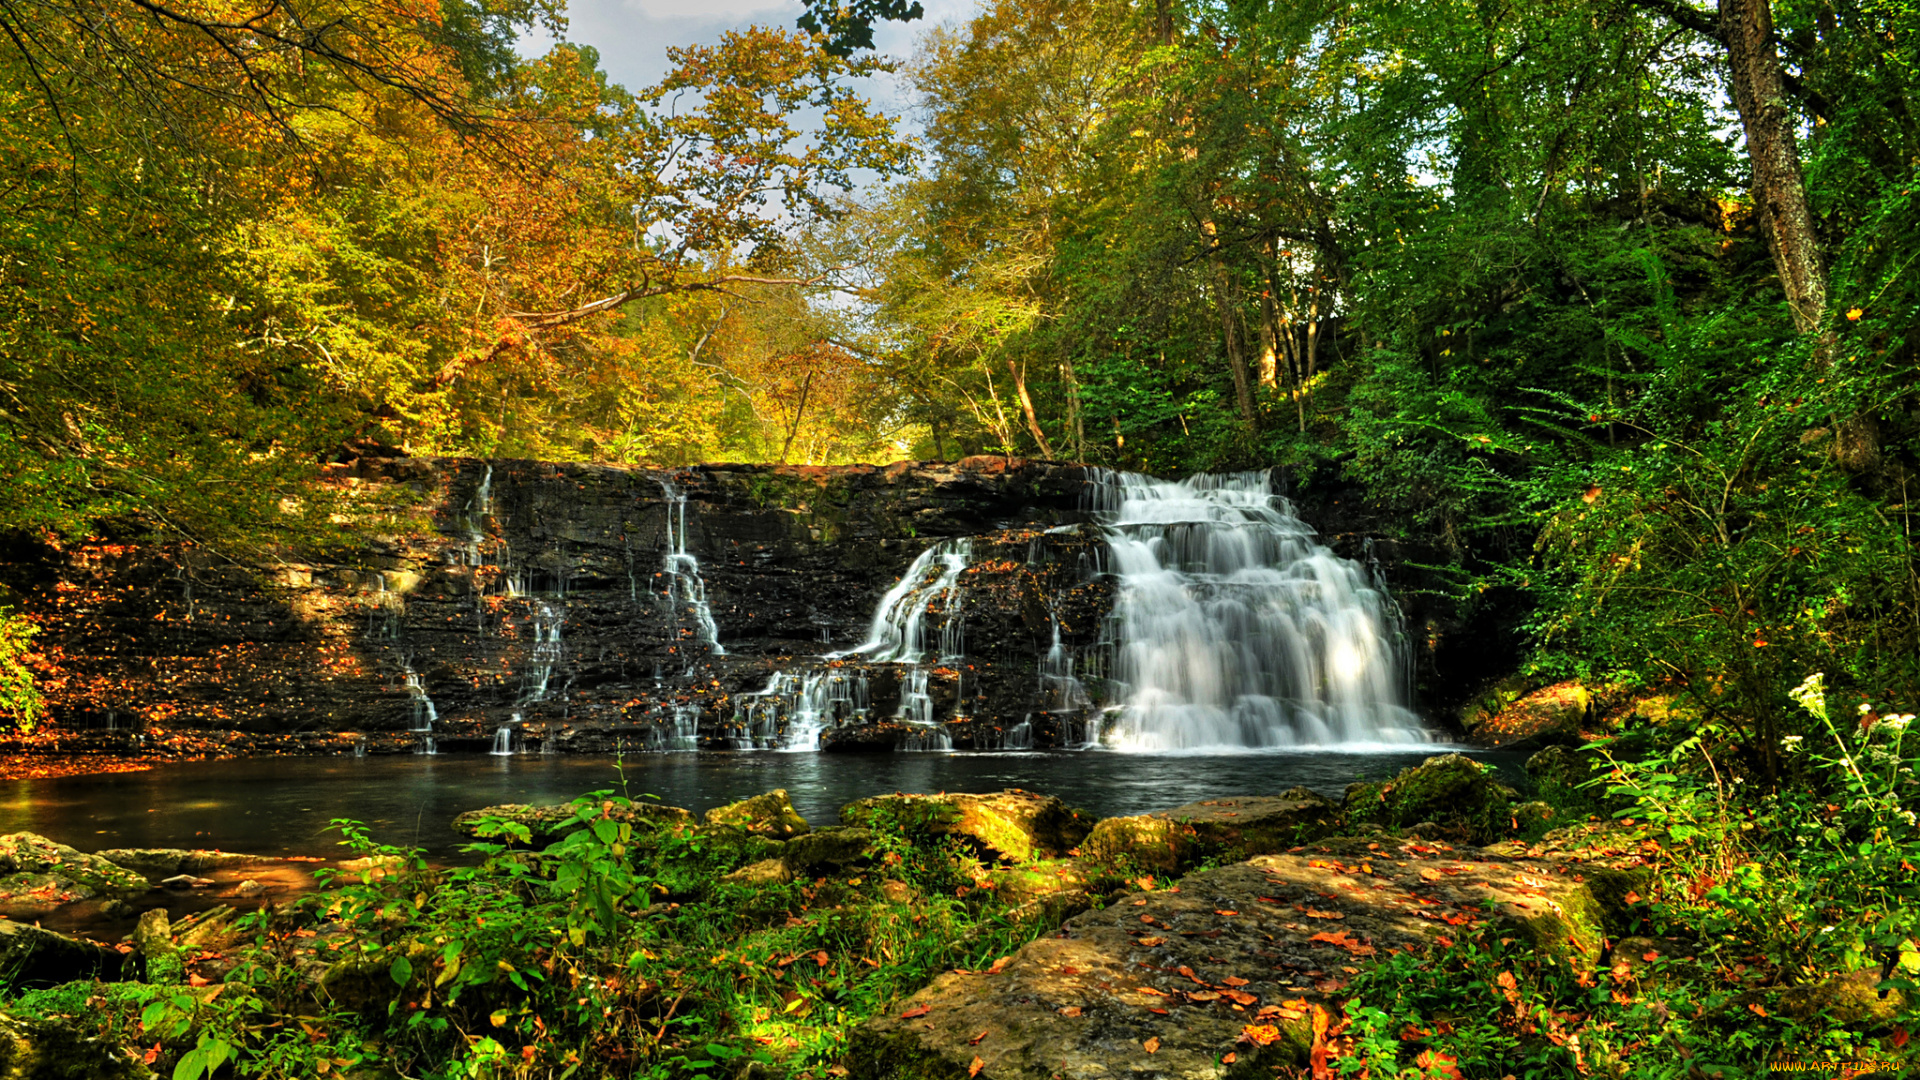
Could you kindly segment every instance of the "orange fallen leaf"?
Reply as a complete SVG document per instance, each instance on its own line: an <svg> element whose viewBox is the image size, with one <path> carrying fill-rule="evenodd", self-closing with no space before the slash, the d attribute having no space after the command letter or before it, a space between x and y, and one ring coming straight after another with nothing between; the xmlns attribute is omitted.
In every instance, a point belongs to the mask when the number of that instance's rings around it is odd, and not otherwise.
<svg viewBox="0 0 1920 1080"><path fill-rule="evenodd" d="M1004 956L995 960L988 970L988 974L992 975L996 975L1002 972L1011 960L1011 956Z"/></svg>
<svg viewBox="0 0 1920 1080"><path fill-rule="evenodd" d="M1343 920L1347 917L1344 913L1330 912L1313 909L1309 907L1305 912L1305 915L1310 918L1329 920Z"/></svg>
<svg viewBox="0 0 1920 1080"><path fill-rule="evenodd" d="M1150 987L1143 986L1138 988L1138 992L1155 996L1165 997L1169 995L1166 992Z"/></svg>
<svg viewBox="0 0 1920 1080"><path fill-rule="evenodd" d="M1200 979L1190 967L1184 965L1177 968L1177 973L1191 980L1204 987L1209 985L1205 981Z"/></svg>
<svg viewBox="0 0 1920 1080"><path fill-rule="evenodd" d="M976 1055L972 1060L968 1072L969 1077L976 1077L982 1070L985 1064L982 1058Z"/></svg>
<svg viewBox="0 0 1920 1080"><path fill-rule="evenodd" d="M1222 1057L1222 1064L1232 1065L1237 1059L1237 1054L1233 1052L1229 1052Z"/></svg>
<svg viewBox="0 0 1920 1080"><path fill-rule="evenodd" d="M1220 1000L1222 996L1219 992L1208 990L1188 992L1184 995L1189 1001L1202 1003Z"/></svg>
<svg viewBox="0 0 1920 1080"><path fill-rule="evenodd" d="M1625 902L1629 904L1638 903L1642 898L1636 891L1630 890L1624 895Z"/></svg>
<svg viewBox="0 0 1920 1080"><path fill-rule="evenodd" d="M1763 1018L1769 1015L1764 1007L1758 1003L1751 1003L1748 1007L1750 1011Z"/></svg>
<svg viewBox="0 0 1920 1080"><path fill-rule="evenodd" d="M831 961L828 953L823 950L817 952L812 956L817 966L822 968L827 967Z"/></svg>
<svg viewBox="0 0 1920 1080"><path fill-rule="evenodd" d="M901 1019L911 1019L926 1016L932 1011L930 1005L922 1005L912 1008L901 1014Z"/></svg>
<svg viewBox="0 0 1920 1080"><path fill-rule="evenodd" d="M1158 936L1149 936L1138 939L1138 944L1147 947L1156 947L1165 943L1166 938Z"/></svg>
<svg viewBox="0 0 1920 1080"><path fill-rule="evenodd" d="M1143 1045L1146 1053L1151 1054L1156 1053L1160 1045L1160 1039L1156 1036L1148 1038Z"/></svg>
<svg viewBox="0 0 1920 1080"><path fill-rule="evenodd" d="M1647 962L1653 962L1658 960L1661 956L1655 951L1649 951L1644 954L1642 959Z"/></svg>
<svg viewBox="0 0 1920 1080"><path fill-rule="evenodd" d="M1058 1009L1057 1012L1062 1015L1070 1018L1081 1016L1083 1009L1079 1006L1066 1006Z"/></svg>
<svg viewBox="0 0 1920 1080"><path fill-rule="evenodd" d="M1222 996L1235 1003L1244 1006L1255 1004L1258 1000L1257 996L1244 991L1234 990L1222 991Z"/></svg>
<svg viewBox="0 0 1920 1080"><path fill-rule="evenodd" d="M1229 976L1222 980L1222 984L1231 987L1241 987L1249 984L1248 980L1235 976Z"/></svg>
<svg viewBox="0 0 1920 1080"><path fill-rule="evenodd" d="M1461 1080L1462 1075L1457 1066L1457 1057L1432 1050L1425 1050L1420 1053L1415 1061L1416 1066L1426 1071L1428 1076L1437 1075L1452 1080Z"/></svg>
<svg viewBox="0 0 1920 1080"><path fill-rule="evenodd" d="M1169 1015L1169 1011L1161 1008L1149 1008L1148 1011L1162 1016Z"/></svg>
<svg viewBox="0 0 1920 1080"><path fill-rule="evenodd" d="M969 1046L976 1046L988 1036L990 1030L984 1030L969 1040Z"/></svg>
<svg viewBox="0 0 1920 1080"><path fill-rule="evenodd" d="M196 973L189 973L188 982L191 987L203 987L211 984L210 980Z"/></svg>
<svg viewBox="0 0 1920 1080"><path fill-rule="evenodd" d="M1281 1037L1281 1033L1277 1026L1270 1024L1263 1025L1244 1025L1238 1041L1245 1042L1264 1047L1273 1043Z"/></svg>

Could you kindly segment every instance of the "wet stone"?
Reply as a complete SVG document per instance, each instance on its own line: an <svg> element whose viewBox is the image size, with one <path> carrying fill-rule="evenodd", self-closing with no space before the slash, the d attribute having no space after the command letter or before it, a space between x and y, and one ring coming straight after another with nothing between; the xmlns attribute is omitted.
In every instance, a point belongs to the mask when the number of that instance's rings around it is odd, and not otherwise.
<svg viewBox="0 0 1920 1080"><path fill-rule="evenodd" d="M1304 1064L1314 1007L1339 1010L1350 978L1376 957L1399 951L1425 952L1474 923L1491 917L1557 955L1599 957L1602 936L1592 899L1580 884L1551 867L1488 855L1474 849L1348 839L1189 875L1172 888L1135 894L1067 921L1059 932L1024 946L998 973L948 973L855 1032L846 1063L859 1080L964 1074L976 1054L994 1080L1108 1080L1115 1077L1203 1079L1264 1075L1275 1065Z"/></svg>

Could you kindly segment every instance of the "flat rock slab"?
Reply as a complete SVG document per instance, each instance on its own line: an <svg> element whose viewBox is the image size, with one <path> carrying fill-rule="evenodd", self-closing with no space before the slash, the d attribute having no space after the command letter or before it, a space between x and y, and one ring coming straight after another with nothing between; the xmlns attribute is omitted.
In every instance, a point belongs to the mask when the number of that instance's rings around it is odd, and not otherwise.
<svg viewBox="0 0 1920 1080"><path fill-rule="evenodd" d="M1190 875L1172 889L1136 894L1068 921L1058 933L1023 946L997 973L951 972L856 1031L845 1063L859 1080L915 1080L966 1076L977 1055L984 1080L1204 1080L1269 1074L1276 1064L1303 1064L1311 1041L1312 1008L1341 1009L1347 983L1373 956L1432 948L1457 929L1488 918L1499 919L1552 953L1597 959L1603 946L1595 901L1568 871L1481 852L1405 841L1341 839Z"/></svg>
<svg viewBox="0 0 1920 1080"><path fill-rule="evenodd" d="M1300 786L1276 796L1227 797L1200 801L1171 809L1134 816L1102 819L1078 846L1082 856L1106 863L1129 858L1135 866L1174 874L1208 857L1228 853L1242 857L1280 852L1325 834L1338 807L1314 791Z"/></svg>

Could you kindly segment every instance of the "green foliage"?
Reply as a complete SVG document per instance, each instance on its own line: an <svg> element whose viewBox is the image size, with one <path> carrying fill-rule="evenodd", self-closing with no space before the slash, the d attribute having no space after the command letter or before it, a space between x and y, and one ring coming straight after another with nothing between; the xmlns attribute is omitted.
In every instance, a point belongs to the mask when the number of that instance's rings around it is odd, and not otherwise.
<svg viewBox="0 0 1920 1080"><path fill-rule="evenodd" d="M44 704L26 662L31 654L31 641L39 628L31 620L8 608L0 607L0 716L8 716L21 731L31 731L39 718Z"/></svg>

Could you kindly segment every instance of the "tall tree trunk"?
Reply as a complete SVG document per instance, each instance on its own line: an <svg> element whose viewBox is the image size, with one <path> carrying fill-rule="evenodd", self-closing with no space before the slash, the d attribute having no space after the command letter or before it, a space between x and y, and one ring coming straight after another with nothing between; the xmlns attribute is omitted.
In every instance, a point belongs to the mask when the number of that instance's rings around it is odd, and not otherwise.
<svg viewBox="0 0 1920 1080"><path fill-rule="evenodd" d="M794 414L793 421L786 434L780 458L780 464L787 464L792 445L802 423L814 372L809 371L803 383Z"/></svg>
<svg viewBox="0 0 1920 1080"><path fill-rule="evenodd" d="M1051 459L1056 456L1038 421L1035 407L1027 386L1024 363L1017 365L1010 357L1005 360L1006 366L1014 381L1016 391L1028 429L1035 440L1044 458Z"/></svg>
<svg viewBox="0 0 1920 1080"><path fill-rule="evenodd" d="M1217 304L1220 314L1228 362L1234 384L1237 407L1243 422L1250 432L1258 430L1258 420L1253 389L1253 382L1244 347L1242 330L1229 269L1218 249L1218 236L1216 224L1208 217L1201 220L1201 232L1212 252L1209 257L1214 273Z"/></svg>
<svg viewBox="0 0 1920 1080"><path fill-rule="evenodd" d="M1812 339L1815 363L1823 369L1831 366L1835 342L1827 321L1827 284L1821 251L1806 192L1803 169L1797 150L1782 68L1774 44L1769 0L1719 0L1719 28L1728 52L1733 98L1743 125L1753 177L1753 195L1797 330ZM1834 454L1844 468L1857 472L1871 468L1880 460L1878 428L1870 415L1862 414L1837 421Z"/></svg>

